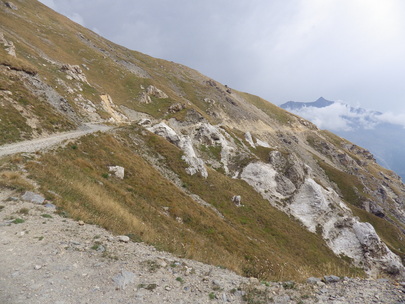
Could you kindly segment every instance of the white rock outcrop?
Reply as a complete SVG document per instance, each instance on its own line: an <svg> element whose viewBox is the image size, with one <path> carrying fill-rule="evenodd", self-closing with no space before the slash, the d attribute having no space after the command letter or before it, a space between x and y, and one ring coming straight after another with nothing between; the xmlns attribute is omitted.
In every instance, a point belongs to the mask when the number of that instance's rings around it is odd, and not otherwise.
<svg viewBox="0 0 405 304"><path fill-rule="evenodd" d="M162 99L168 98L168 95L161 90L152 85L151 85L147 87L146 92L149 96L153 96L157 98Z"/></svg>
<svg viewBox="0 0 405 304"><path fill-rule="evenodd" d="M254 162L245 167L240 177L250 185L274 206L297 219L311 232L321 234L330 249L337 255L343 255L352 259L354 265L362 268L370 275L376 277L382 272L396 275L405 274L405 270L400 258L391 251L381 240L371 224L359 221L331 187L326 189L308 175L298 189L286 176L281 176L272 165L259 162ZM274 158L278 157L278 153L272 153ZM282 166L283 162L275 162ZM276 202L281 199L284 203Z"/></svg>
<svg viewBox="0 0 405 304"><path fill-rule="evenodd" d="M196 126L197 133L193 137L197 145L201 144L202 142L207 143L211 145L221 145L221 162L224 168L225 174L229 174L229 168L228 168L230 157L234 154L235 148L231 143L220 130L220 128L212 125L208 123L201 123Z"/></svg>
<svg viewBox="0 0 405 304"><path fill-rule="evenodd" d="M89 84L85 75L79 65L75 65L65 64L61 66L61 71L65 72L67 74L67 78L72 79L73 79Z"/></svg>
<svg viewBox="0 0 405 304"><path fill-rule="evenodd" d="M250 132L246 132L244 136L246 141L248 142L250 146L254 148L256 147L254 142L253 139L253 138Z"/></svg>
<svg viewBox="0 0 405 304"><path fill-rule="evenodd" d="M141 103L150 104L152 101L150 97L146 92L142 92L141 96L139 100Z"/></svg>
<svg viewBox="0 0 405 304"><path fill-rule="evenodd" d="M199 172L203 178L208 177L208 173L205 166L204 161L198 157L194 149L191 138L189 136L179 135L170 127L166 123L162 122L146 129L158 135L163 137L180 148L184 153L182 158L189 166L186 170L188 174L193 175Z"/></svg>
<svg viewBox="0 0 405 304"><path fill-rule="evenodd" d="M16 49L14 43L11 41L6 40L3 33L1 31L0 33L0 43L2 43L4 47L7 52L7 54L11 56L16 57Z"/></svg>
<svg viewBox="0 0 405 304"><path fill-rule="evenodd" d="M152 85L151 85L147 87L146 91L142 92L139 98L139 101L142 103L148 104L152 102L151 96L152 96L159 99L163 99L168 98L168 95L161 90Z"/></svg>
<svg viewBox="0 0 405 304"><path fill-rule="evenodd" d="M109 172L115 173L114 174L115 176L120 179L124 179L125 175L125 168L120 166L109 166Z"/></svg>
<svg viewBox="0 0 405 304"><path fill-rule="evenodd" d="M273 203L275 199L284 199L293 193L296 189L295 185L287 178L276 171L272 165L259 162L251 163L244 168L241 174L240 178L246 181L250 185L266 199Z"/></svg>

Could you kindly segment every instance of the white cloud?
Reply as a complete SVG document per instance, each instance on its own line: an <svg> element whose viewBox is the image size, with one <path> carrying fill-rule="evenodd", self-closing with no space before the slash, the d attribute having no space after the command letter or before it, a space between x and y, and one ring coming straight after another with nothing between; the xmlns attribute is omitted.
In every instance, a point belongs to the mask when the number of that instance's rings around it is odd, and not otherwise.
<svg viewBox="0 0 405 304"><path fill-rule="evenodd" d="M395 114L391 112L381 113L360 108L355 108L343 103L337 102L329 106L321 108L311 107L305 107L298 110L288 110L304 118L309 120L315 124L321 129L325 129L337 132L342 131L353 131L357 129L362 129L367 130L376 128L380 124L387 123L401 126L405 128L405 114Z"/></svg>
<svg viewBox="0 0 405 304"><path fill-rule="evenodd" d="M405 128L405 114L395 114L391 112L386 112L379 116L379 120L382 122L399 125Z"/></svg>
<svg viewBox="0 0 405 304"><path fill-rule="evenodd" d="M310 107L306 107L292 112L304 118L309 120L315 124L321 129L325 129L337 131L337 130L348 131L353 130L348 120L343 117L346 116L351 115L347 106L339 103L335 103L330 106L322 108Z"/></svg>
<svg viewBox="0 0 405 304"><path fill-rule="evenodd" d="M337 102L327 107L321 108L311 107L307 107L297 110L293 110L292 112L311 121L321 129L325 129L333 131L352 131L356 129L373 129L381 122L379 113L374 111L366 110L359 108L355 108L343 103Z"/></svg>

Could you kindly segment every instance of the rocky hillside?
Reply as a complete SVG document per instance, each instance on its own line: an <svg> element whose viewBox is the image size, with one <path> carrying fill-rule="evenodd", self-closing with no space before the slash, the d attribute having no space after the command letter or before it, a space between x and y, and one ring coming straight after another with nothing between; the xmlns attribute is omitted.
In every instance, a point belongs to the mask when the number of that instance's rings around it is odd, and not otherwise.
<svg viewBox="0 0 405 304"><path fill-rule="evenodd" d="M233 270L242 275L267 280L304 279L333 273L339 276L385 276L397 278L404 276L405 187L397 175L379 166L369 152L331 133L319 130L311 123L260 98L231 88L182 65L150 57L114 44L47 8L35 0L0 1L0 144L8 144L76 129L86 123L107 123L114 128L80 137L52 150L9 155L0 159L0 188L23 192L29 189L42 194L48 203L56 205L60 215L101 226L116 234L125 235L135 242L143 241L161 250Z"/></svg>

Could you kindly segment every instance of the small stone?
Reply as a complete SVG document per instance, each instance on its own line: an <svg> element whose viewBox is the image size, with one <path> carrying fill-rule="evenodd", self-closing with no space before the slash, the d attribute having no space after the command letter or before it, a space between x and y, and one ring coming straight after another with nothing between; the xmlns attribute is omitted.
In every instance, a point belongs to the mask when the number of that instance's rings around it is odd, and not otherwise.
<svg viewBox="0 0 405 304"><path fill-rule="evenodd" d="M81 226L83 226L85 224L84 221L80 220L79 222L78 220L78 224Z"/></svg>
<svg viewBox="0 0 405 304"><path fill-rule="evenodd" d="M319 278L313 277L311 277L307 279L307 283L310 284L316 284L316 283L321 281L321 279Z"/></svg>
<svg viewBox="0 0 405 304"><path fill-rule="evenodd" d="M127 243L131 240L130 239L128 236L123 235L119 236L118 235L118 240L121 242Z"/></svg>
<svg viewBox="0 0 405 304"><path fill-rule="evenodd" d="M163 268L166 268L167 267L167 263L163 260L161 259L157 259L156 261L157 265L158 265Z"/></svg>
<svg viewBox="0 0 405 304"><path fill-rule="evenodd" d="M51 203L47 203L46 202L45 207L48 208L56 210L57 207L53 204Z"/></svg>
<svg viewBox="0 0 405 304"><path fill-rule="evenodd" d="M340 281L340 278L336 276L332 275L328 276L324 276L324 282L327 283L335 283Z"/></svg>
<svg viewBox="0 0 405 304"><path fill-rule="evenodd" d="M114 277L113 280L118 286L121 289L125 289L128 284L133 283L134 283L135 278L135 274L132 272L127 271L123 270L121 273Z"/></svg>
<svg viewBox="0 0 405 304"><path fill-rule="evenodd" d="M186 265L186 269L185 274L186 276L190 275L190 274L192 270L192 268L191 267L187 267Z"/></svg>
<svg viewBox="0 0 405 304"><path fill-rule="evenodd" d="M317 281L316 284L316 285L320 287L324 287L325 285L325 283L321 281Z"/></svg>
<svg viewBox="0 0 405 304"><path fill-rule="evenodd" d="M38 270L42 268L42 266L40 265L35 265L34 268L36 270Z"/></svg>
<svg viewBox="0 0 405 304"><path fill-rule="evenodd" d="M167 286L165 288L166 291L170 291L171 289L171 287Z"/></svg>
<svg viewBox="0 0 405 304"><path fill-rule="evenodd" d="M99 245L97 249L95 250L98 252L105 252L106 250L104 246L103 245Z"/></svg>
<svg viewBox="0 0 405 304"><path fill-rule="evenodd" d="M252 286L253 285L259 284L259 280L257 278L251 277L249 278L249 282Z"/></svg>
<svg viewBox="0 0 405 304"><path fill-rule="evenodd" d="M22 200L31 202L37 204L42 204L45 200L45 198L41 195L30 191L26 191L22 197L21 196Z"/></svg>

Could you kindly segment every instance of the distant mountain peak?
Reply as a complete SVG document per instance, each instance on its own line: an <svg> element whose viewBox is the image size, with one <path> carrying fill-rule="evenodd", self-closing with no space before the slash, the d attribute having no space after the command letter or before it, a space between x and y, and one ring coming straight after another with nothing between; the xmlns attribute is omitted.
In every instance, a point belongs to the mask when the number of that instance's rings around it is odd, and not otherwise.
<svg viewBox="0 0 405 304"><path fill-rule="evenodd" d="M319 98L314 102L310 103L311 104L313 105L311 106L320 107L325 107L329 106L335 102L324 99L326 98L321 97Z"/></svg>
<svg viewBox="0 0 405 304"><path fill-rule="evenodd" d="M334 104L334 102L328 100L323 97L319 97L316 101L312 102L301 102L289 101L279 106L282 107L280 108L292 110L296 110L307 107L312 107L321 108L329 106L333 104Z"/></svg>

